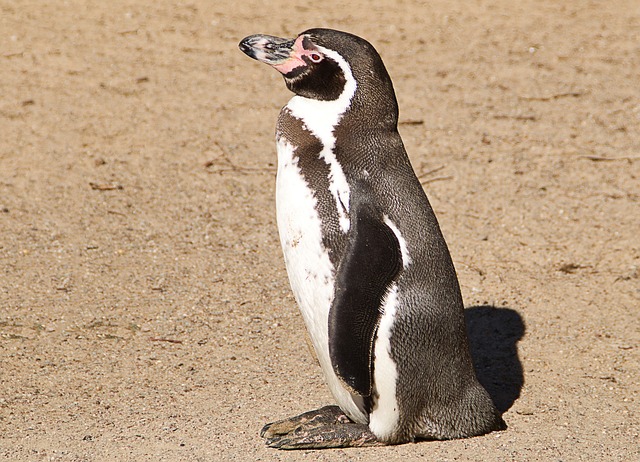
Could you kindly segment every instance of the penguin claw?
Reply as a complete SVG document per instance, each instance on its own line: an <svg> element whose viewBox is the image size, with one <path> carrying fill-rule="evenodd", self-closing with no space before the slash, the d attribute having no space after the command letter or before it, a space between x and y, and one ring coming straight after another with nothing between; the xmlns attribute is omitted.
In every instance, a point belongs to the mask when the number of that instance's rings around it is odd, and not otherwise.
<svg viewBox="0 0 640 462"><path fill-rule="evenodd" d="M286 450L377 446L382 445L366 425L351 422L337 406L325 406L325 407L290 418L264 425L259 435L266 439L266 446Z"/></svg>
<svg viewBox="0 0 640 462"><path fill-rule="evenodd" d="M267 438L267 433L272 425L272 423L267 423L269 424L264 425L262 429L260 430L259 435L259 436L263 438Z"/></svg>

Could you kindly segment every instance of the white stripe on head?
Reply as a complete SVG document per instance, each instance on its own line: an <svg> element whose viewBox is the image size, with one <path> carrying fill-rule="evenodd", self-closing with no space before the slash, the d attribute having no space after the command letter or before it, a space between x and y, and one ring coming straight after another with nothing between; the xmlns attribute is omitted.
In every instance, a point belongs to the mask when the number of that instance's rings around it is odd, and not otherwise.
<svg viewBox="0 0 640 462"><path fill-rule="evenodd" d="M316 100L297 95L292 98L286 106L293 116L301 120L306 128L318 138L323 146L320 156L328 165L330 169L329 186L330 191L335 199L341 230L346 233L350 227L350 221L348 215L349 207L350 189L345 174L335 156L334 149L336 140L334 135L334 131L342 116L349 107L357 88L357 84L349 65L338 53L320 46L316 46L319 51L336 62L344 73L345 79L345 85L342 93L337 99L329 101Z"/></svg>

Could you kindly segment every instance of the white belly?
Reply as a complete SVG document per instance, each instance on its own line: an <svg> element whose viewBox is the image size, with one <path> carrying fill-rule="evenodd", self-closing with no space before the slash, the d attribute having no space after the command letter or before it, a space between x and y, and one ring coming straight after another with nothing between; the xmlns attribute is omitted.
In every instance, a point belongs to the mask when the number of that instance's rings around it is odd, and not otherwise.
<svg viewBox="0 0 640 462"><path fill-rule="evenodd" d="M321 221L316 210L316 200L304 179L293 155L294 149L284 138L280 138L277 143L278 159L278 169L276 185L276 198L277 220L286 266L292 290L305 322L328 385L339 406L352 420L362 423L367 423L369 417L362 411L362 400L360 396L350 394L343 386L333 370L329 355L328 340L328 320L329 312L334 295L334 269L327 250L322 243Z"/></svg>

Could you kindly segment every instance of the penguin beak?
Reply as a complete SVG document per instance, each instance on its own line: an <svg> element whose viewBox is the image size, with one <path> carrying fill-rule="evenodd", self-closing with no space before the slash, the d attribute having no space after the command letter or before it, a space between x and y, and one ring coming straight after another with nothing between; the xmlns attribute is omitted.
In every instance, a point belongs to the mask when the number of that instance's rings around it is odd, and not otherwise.
<svg viewBox="0 0 640 462"><path fill-rule="evenodd" d="M250 57L259 61L270 65L283 74L287 74L296 68L302 66L306 66L305 61L298 55L297 50L301 45L301 39L291 40L278 37L260 34L245 37L239 44L240 50Z"/></svg>

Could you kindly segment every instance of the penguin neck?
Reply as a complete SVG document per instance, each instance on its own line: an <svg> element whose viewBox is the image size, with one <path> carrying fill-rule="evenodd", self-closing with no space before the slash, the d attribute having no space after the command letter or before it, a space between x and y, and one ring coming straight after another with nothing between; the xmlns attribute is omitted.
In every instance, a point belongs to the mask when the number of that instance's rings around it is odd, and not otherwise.
<svg viewBox="0 0 640 462"><path fill-rule="evenodd" d="M385 137L392 133L397 133L398 108L395 96L391 88L391 98L377 98L365 100L363 93L354 80L347 80L344 91L338 99L330 101L317 100L297 95L290 100L283 110L302 122L304 129L311 133L322 144L325 149L333 150L336 142L336 132L350 134L349 138L374 140L380 136Z"/></svg>
<svg viewBox="0 0 640 462"><path fill-rule="evenodd" d="M338 100L328 101L321 101L299 96L294 96L285 107L291 115L302 122L304 127L320 141L325 148L332 149L335 144L335 140L334 131L342 118L343 115L350 105L351 95L346 95L346 89Z"/></svg>

